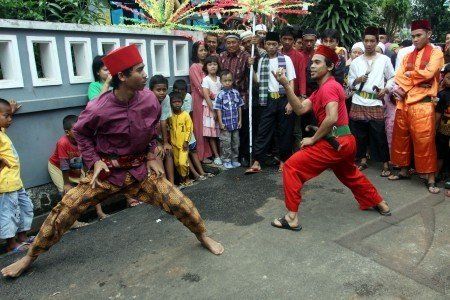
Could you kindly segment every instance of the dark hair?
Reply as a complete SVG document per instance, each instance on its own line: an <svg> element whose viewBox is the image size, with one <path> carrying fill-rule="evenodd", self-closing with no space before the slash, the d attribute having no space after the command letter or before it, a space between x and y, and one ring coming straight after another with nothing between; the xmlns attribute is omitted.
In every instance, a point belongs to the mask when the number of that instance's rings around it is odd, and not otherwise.
<svg viewBox="0 0 450 300"><path fill-rule="evenodd" d="M71 130L74 125L77 121L78 120L78 116L74 115L68 115L64 117L63 122L63 128L66 132L67 131Z"/></svg>
<svg viewBox="0 0 450 300"><path fill-rule="evenodd" d="M327 38L331 38L336 39L337 42L341 41L340 40L339 34L337 30L335 29L325 29L322 34L321 38L323 39Z"/></svg>
<svg viewBox="0 0 450 300"><path fill-rule="evenodd" d="M412 45L412 40L410 40L406 39L408 40L403 40L400 44L400 46L404 47L408 47Z"/></svg>
<svg viewBox="0 0 450 300"><path fill-rule="evenodd" d="M95 81L100 81L100 78L98 74L97 74L104 65L102 58L106 55L98 55L94 57L92 64L92 70L94 77Z"/></svg>
<svg viewBox="0 0 450 300"><path fill-rule="evenodd" d="M205 39L206 41L206 37L211 36L218 38L218 35L216 33L212 32L208 32L207 34L206 32Z"/></svg>
<svg viewBox="0 0 450 300"><path fill-rule="evenodd" d="M331 67L333 64L333 69L331 70L331 74L334 75L335 75L335 72L336 66L329 58L325 57L325 62L327 67Z"/></svg>
<svg viewBox="0 0 450 300"><path fill-rule="evenodd" d="M231 71L227 69L225 69L220 72L220 76L218 76L222 79L223 76L227 76L227 75L231 74L233 78L233 75Z"/></svg>
<svg viewBox="0 0 450 300"><path fill-rule="evenodd" d="M155 75L153 76L152 76L149 82L149 86L150 90L153 90L154 86L158 84L165 84L168 89L168 80L162 75Z"/></svg>
<svg viewBox="0 0 450 300"><path fill-rule="evenodd" d="M294 28L290 26L285 26L287 27L282 28L279 33L280 38L282 38L284 36L291 36L295 39L296 36Z"/></svg>
<svg viewBox="0 0 450 300"><path fill-rule="evenodd" d="M0 104L2 104L9 107L11 106L10 102L2 98L0 98Z"/></svg>
<svg viewBox="0 0 450 300"><path fill-rule="evenodd" d="M173 87L174 91L176 89L178 90L183 89L187 90L187 82L185 80L181 79L177 79L173 84Z"/></svg>
<svg viewBox="0 0 450 300"><path fill-rule="evenodd" d="M183 103L184 98L183 100L181 93L173 91L169 94L170 102L172 102L172 100L181 100Z"/></svg>
<svg viewBox="0 0 450 300"><path fill-rule="evenodd" d="M211 55L207 56L204 62L203 68L202 69L205 74L208 74L207 69L207 65L210 63L217 63L218 67L217 74L221 73L219 72L221 71L218 57L215 55Z"/></svg>
<svg viewBox="0 0 450 300"><path fill-rule="evenodd" d="M200 62L198 56L198 50L201 45L204 45L204 42L202 41L198 41L194 43L192 47L191 57L191 61L194 63L196 63Z"/></svg>
<svg viewBox="0 0 450 300"><path fill-rule="evenodd" d="M113 89L118 89L121 82L118 76L118 74L117 74L113 76L112 75L112 79L110 84ZM131 67L127 69L120 72L121 73L125 76L127 77L130 76L131 72L133 68L134 67Z"/></svg>

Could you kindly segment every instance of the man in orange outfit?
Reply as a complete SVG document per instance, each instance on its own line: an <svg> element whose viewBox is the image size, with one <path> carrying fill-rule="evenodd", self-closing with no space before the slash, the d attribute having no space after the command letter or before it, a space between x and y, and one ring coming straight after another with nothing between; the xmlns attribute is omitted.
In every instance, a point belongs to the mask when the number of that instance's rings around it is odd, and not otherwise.
<svg viewBox="0 0 450 300"><path fill-rule="evenodd" d="M439 73L444 63L443 54L441 50L433 47L430 43L431 29L429 21L425 20L412 21L411 32L415 49L404 58L395 76L395 81L399 87L394 90L394 95L397 99L397 109L395 117L392 141L391 159L393 164L401 167L399 174L390 176L389 180L396 180L408 178L407 169L411 161L411 147L413 147L415 168L418 173L427 174L428 178L427 186L430 193L440 193L435 183L435 173L437 169L437 157L435 143L435 101L439 86Z"/></svg>

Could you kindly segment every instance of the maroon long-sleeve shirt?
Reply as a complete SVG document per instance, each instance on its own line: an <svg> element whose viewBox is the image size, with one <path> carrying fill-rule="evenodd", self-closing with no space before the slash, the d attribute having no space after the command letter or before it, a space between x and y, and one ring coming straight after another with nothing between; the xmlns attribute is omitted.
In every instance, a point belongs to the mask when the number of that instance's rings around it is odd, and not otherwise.
<svg viewBox="0 0 450 300"><path fill-rule="evenodd" d="M91 169L96 161L100 160L100 156L114 156L137 155L146 153L155 146L157 133L156 126L161 114L161 107L155 95L148 89L136 92L134 97L127 103L121 101L117 99L112 91L103 94L96 100L89 103L86 108L80 115L76 124L74 125L73 130L77 144L87 168ZM144 162L140 166L127 170L116 169L111 171L108 181L115 185L122 186L125 179L126 172L130 172L133 177L140 181L144 180L147 176L147 168Z"/></svg>

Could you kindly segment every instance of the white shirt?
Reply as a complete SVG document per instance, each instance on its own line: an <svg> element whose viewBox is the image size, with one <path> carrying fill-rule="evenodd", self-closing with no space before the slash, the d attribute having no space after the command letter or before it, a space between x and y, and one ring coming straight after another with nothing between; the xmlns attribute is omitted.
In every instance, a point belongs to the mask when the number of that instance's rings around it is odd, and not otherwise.
<svg viewBox="0 0 450 300"><path fill-rule="evenodd" d="M369 93L376 93L373 89L374 85L381 89L385 88L387 83L391 87L391 83L394 79L395 73L390 58L385 55L377 53L376 55L369 60L365 55L362 55L353 60L350 66L348 80L349 85L353 87L353 82L359 77L364 76L369 70L368 79L364 85L362 91ZM382 101L377 99L365 99L355 93L352 98L352 103L364 106L383 106ZM357 84L354 89L358 90L361 84Z"/></svg>
<svg viewBox="0 0 450 300"><path fill-rule="evenodd" d="M204 88L208 88L209 90L214 96L215 97L210 100L214 101L214 99L218 94L220 91L222 87L222 85L218 76L216 76L216 81L212 81L214 80L208 75L202 79L202 87Z"/></svg>
<svg viewBox="0 0 450 300"><path fill-rule="evenodd" d="M405 56L410 53L415 49L415 46L413 45L406 47L400 49L397 54L395 66L395 71L397 71L401 64Z"/></svg>
<svg viewBox="0 0 450 300"><path fill-rule="evenodd" d="M269 82L268 91L271 92L279 92L280 86L278 82L275 78L272 73L272 71L275 72L278 70L278 56L269 59ZM294 67L292 61L288 56L284 55L284 56L286 63L286 77L287 77L289 81L296 79L296 75ZM257 78L259 82L260 80L260 75L262 59L260 59L258 63L258 67Z"/></svg>

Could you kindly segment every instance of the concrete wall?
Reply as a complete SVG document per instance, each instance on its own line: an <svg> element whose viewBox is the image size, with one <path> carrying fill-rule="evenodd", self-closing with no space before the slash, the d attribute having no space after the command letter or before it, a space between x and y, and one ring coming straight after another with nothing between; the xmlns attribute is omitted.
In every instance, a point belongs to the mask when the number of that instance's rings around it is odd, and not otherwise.
<svg viewBox="0 0 450 300"><path fill-rule="evenodd" d="M152 45L152 41L161 41L167 43L168 48L163 48L165 53L160 53L168 67L165 71L170 83L179 78L188 79L185 72L181 74L175 74L175 67L173 47L175 41L188 41L187 59L189 58L192 42L184 36L188 35L198 39L202 38L197 32L150 30L135 28L108 26L97 26L10 20L0 20L0 50L9 44L5 41L5 36L15 36L17 40L18 57L10 56L15 67L14 77L21 72L23 87L6 88L0 79L0 97L7 99L16 99L22 106L21 110L14 116L14 122L8 132L20 156L22 167L22 177L26 188L47 184L50 180L47 170L47 161L53 150L57 139L63 134L62 120L65 115L72 114L79 114L87 102L87 95L88 82L78 83L71 83L65 45L65 38L69 37L80 38L88 38L91 47L86 59L98 55L97 43L98 39L107 38L120 39L120 46L124 46L127 39L145 39L149 77L157 74L152 62L152 58L155 54ZM27 47L27 37L33 36L55 38L61 77L61 82L46 86L37 86L32 77L31 57ZM2 59L2 70L5 69L5 59ZM184 50L180 50L179 56L183 57ZM156 63L161 63L161 59L156 58Z"/></svg>

